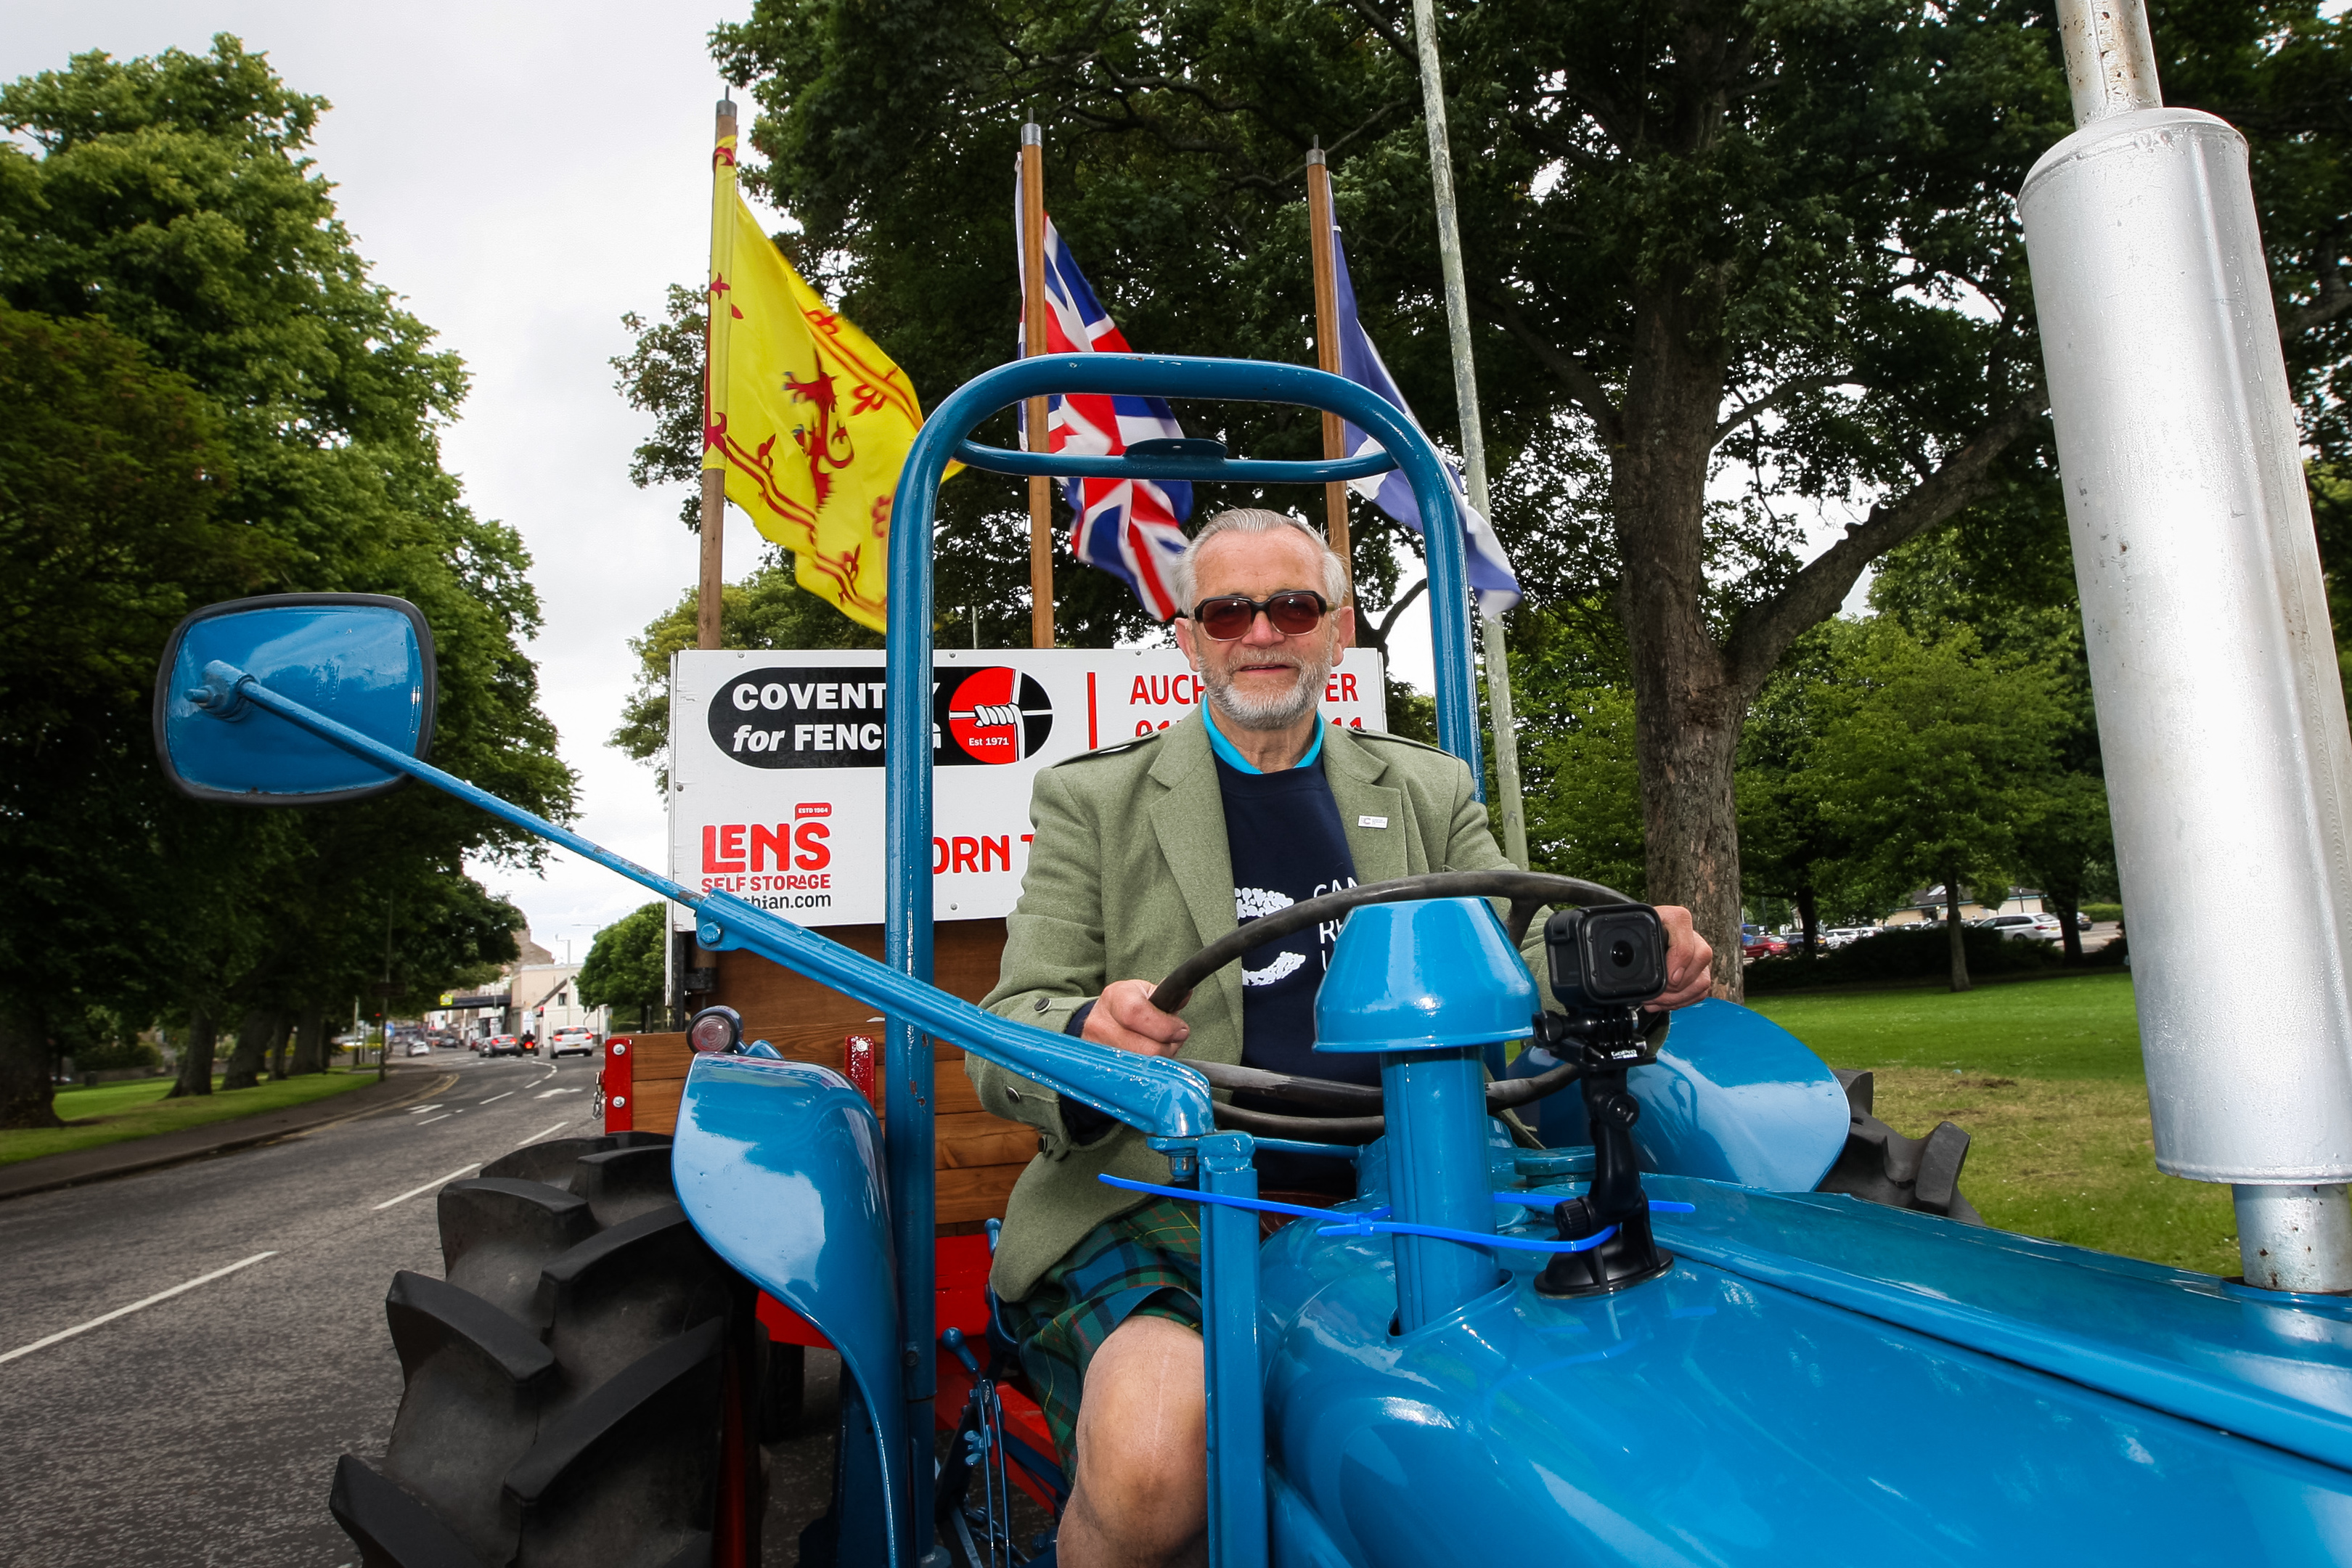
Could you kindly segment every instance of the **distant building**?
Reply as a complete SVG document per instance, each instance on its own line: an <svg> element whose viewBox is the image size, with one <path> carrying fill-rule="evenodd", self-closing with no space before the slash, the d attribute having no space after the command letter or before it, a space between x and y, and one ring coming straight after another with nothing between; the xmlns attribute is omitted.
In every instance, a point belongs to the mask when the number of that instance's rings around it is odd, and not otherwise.
<svg viewBox="0 0 2352 1568"><path fill-rule="evenodd" d="M579 1005L575 981L581 966L554 963L552 952L524 931L518 936L519 957L502 969L497 980L470 992L445 992L440 1006L425 1015L428 1028L451 1030L463 1038L480 1038L500 1034L530 1035L541 1040L556 1028L583 1025L602 1034L606 1023L606 1009L585 1009Z"/></svg>
<svg viewBox="0 0 2352 1568"><path fill-rule="evenodd" d="M604 1007L589 1008L580 1003L576 981L582 965L569 963L543 963L522 966L516 973L510 995L510 1007L520 1025L513 1032L533 1036L543 1048L552 1033L565 1027L587 1027L601 1036L606 1029L609 1010Z"/></svg>
<svg viewBox="0 0 2352 1568"><path fill-rule="evenodd" d="M2000 913L2040 913L2047 911L2046 896L2038 889L2011 887L1998 906L1986 906L1979 899L1963 895L1960 907L1962 920L1971 921ZM1885 915L1883 924L1896 926L1945 919L1945 885L1939 884L1908 894L1901 906Z"/></svg>

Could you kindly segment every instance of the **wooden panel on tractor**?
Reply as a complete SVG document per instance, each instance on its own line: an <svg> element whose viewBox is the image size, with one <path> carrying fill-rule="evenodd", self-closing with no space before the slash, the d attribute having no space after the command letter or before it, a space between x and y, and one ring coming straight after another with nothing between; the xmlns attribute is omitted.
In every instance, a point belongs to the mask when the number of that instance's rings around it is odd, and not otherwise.
<svg viewBox="0 0 2352 1568"><path fill-rule="evenodd" d="M750 953L738 951L718 954L718 989L707 999L733 1007L741 1016L745 1039L764 1039L786 1058L830 1067L865 1086L855 1039L871 1040L876 1066L871 1077L877 1113L884 1106L883 1024L866 1005ZM977 1232L987 1218L1001 1217L1013 1184L1038 1149L1034 1130L983 1111L961 1065L961 1048L935 1044L935 1151L938 1229L942 1237ZM672 1132L690 1054L683 1033L633 1035L632 1098L636 1130ZM943 991L977 1003L996 983L1004 935L1003 921L943 922L935 928L935 982ZM878 960L882 957L883 930L877 925L825 928L821 933Z"/></svg>

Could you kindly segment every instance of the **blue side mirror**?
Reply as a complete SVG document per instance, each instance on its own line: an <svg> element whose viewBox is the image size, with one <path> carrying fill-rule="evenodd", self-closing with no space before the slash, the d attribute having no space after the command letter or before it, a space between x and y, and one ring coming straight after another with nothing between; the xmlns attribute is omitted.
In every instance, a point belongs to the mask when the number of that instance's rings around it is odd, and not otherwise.
<svg viewBox="0 0 2352 1568"><path fill-rule="evenodd" d="M429 748L436 704L435 657L430 631L420 611L403 599L373 595L308 594L270 595L220 603L193 612L175 628L163 653L154 700L154 734L159 762L172 784L193 798L255 804L324 804L365 798L396 787L405 777L361 758L265 710L239 693L243 677L406 755L422 758Z"/></svg>

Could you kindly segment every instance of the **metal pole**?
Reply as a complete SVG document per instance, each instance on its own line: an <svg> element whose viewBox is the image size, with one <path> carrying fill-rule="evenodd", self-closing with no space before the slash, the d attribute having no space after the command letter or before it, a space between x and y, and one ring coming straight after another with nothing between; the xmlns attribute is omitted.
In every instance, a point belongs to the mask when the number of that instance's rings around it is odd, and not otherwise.
<svg viewBox="0 0 2352 1568"><path fill-rule="evenodd" d="M1413 15L1430 152L1443 277L1469 506L1492 527L1492 514L1477 395L1465 284L1432 0L1414 0ZM1501 817L1505 853L1511 861L1525 868L1528 858L1505 632L1501 616L1480 616L1500 801L1490 805ZM1424 527L1434 531L1441 520L1424 515Z"/></svg>
<svg viewBox="0 0 2352 1568"><path fill-rule="evenodd" d="M730 316L725 292L731 267L735 189L735 158L738 127L735 103L724 97L717 104L712 174L713 195L709 266L711 281L706 291L706 431L720 421L724 413ZM706 447L701 479L697 647L714 650L722 647L721 621L725 491L725 473Z"/></svg>
<svg viewBox="0 0 2352 1568"><path fill-rule="evenodd" d="M1340 361L1337 322L1336 267L1332 243L1334 226L1328 174L1324 153L1317 145L1307 156L1307 174L1311 268L1315 310L1315 339L1318 369L1339 374ZM1343 482L1326 483L1327 541L1345 567L1349 599L1354 598L1347 485ZM1345 457L1344 421L1328 410L1321 414L1322 451L1327 459Z"/></svg>
<svg viewBox="0 0 2352 1568"><path fill-rule="evenodd" d="M1269 1553L1268 1509L1264 1428L1265 1398L1258 1318L1260 1236L1255 1214L1231 1205L1202 1204L1199 1211L1207 1314L1203 1322L1209 1473L1209 1559L1215 1568L1263 1568ZM1220 1133L1199 1141L1199 1185L1207 1194L1252 1199L1258 1195L1252 1140L1245 1134Z"/></svg>
<svg viewBox="0 0 2352 1568"><path fill-rule="evenodd" d="M2061 0L2058 19L2079 129L2039 160L2020 193L2107 777L2159 1169L2232 1187L2245 1279L2258 1287L2302 1290L2352 1290L2352 994L2351 750L2289 392L2242 137L2211 115L2162 106L2140 0ZM2262 909L2265 933L2258 964L2215 958L2202 909Z"/></svg>
<svg viewBox="0 0 2352 1568"><path fill-rule="evenodd" d="M1021 242L1024 353L1029 357L1042 356L1047 350L1043 253L1045 215L1043 195L1042 128L1032 121L1021 127ZM1045 477L1029 479L1034 648L1053 648L1055 645L1051 481ZM1027 449L1037 453L1050 450L1047 397L1029 398L1026 405Z"/></svg>
<svg viewBox="0 0 2352 1568"><path fill-rule="evenodd" d="M2116 114L2163 107L2147 13L2140 0L2060 0L2058 14L2063 56L2077 129Z"/></svg>

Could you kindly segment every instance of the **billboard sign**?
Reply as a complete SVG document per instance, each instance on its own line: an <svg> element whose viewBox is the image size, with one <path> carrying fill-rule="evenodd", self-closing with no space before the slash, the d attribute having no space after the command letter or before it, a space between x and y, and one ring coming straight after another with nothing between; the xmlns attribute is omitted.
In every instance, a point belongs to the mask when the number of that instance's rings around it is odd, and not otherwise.
<svg viewBox="0 0 2352 1568"><path fill-rule="evenodd" d="M883 772L888 743L881 652L687 650L673 656L671 668L670 876L700 890L725 890L805 926L878 923L884 919ZM1178 722L1199 702L1202 684L1176 648L1093 650L940 650L936 653L929 742L936 769L932 854L937 919L994 919L1011 912L1026 864L1032 780L1042 767ZM1386 727L1379 656L1352 648L1327 682L1323 711L1329 721L1363 729Z"/></svg>

